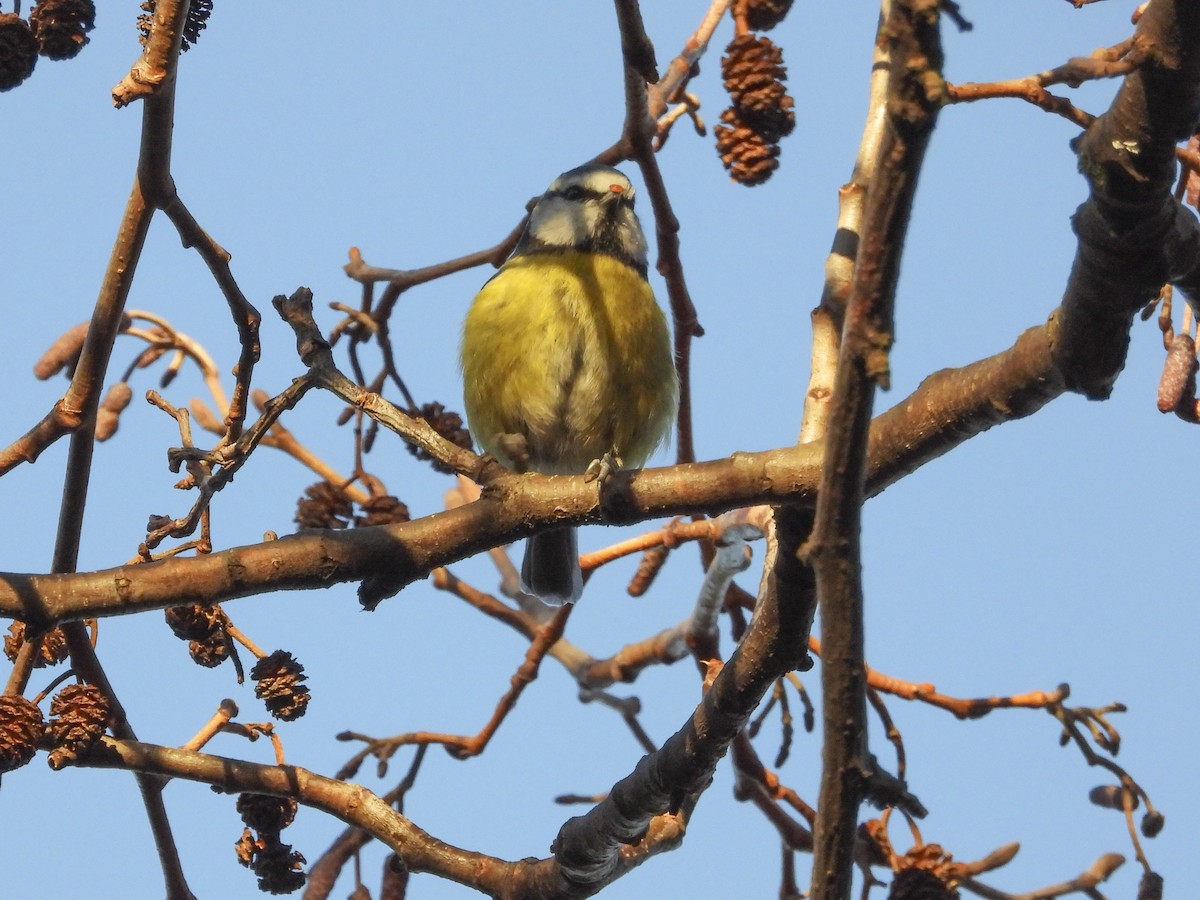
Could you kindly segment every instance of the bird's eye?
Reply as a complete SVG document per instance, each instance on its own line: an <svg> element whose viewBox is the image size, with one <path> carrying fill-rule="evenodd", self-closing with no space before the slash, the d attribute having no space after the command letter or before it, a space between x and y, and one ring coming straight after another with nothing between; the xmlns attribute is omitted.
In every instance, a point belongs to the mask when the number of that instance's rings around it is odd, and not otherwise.
<svg viewBox="0 0 1200 900"><path fill-rule="evenodd" d="M562 190L562 196L569 201L577 201L583 198L584 194L583 188L577 185L572 185Z"/></svg>

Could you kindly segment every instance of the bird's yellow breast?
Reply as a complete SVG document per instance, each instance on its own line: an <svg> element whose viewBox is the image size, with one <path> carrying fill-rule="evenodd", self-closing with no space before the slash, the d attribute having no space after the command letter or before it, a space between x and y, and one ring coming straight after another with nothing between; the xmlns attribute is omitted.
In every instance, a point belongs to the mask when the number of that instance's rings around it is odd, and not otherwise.
<svg viewBox="0 0 1200 900"><path fill-rule="evenodd" d="M581 473L592 461L615 449L627 465L641 465L669 432L675 413L677 385L667 324L647 281L634 268L601 253L532 253L511 258L477 294L464 323L461 359L465 386L465 408L471 430L484 450L511 464L497 440L504 435L523 435L526 441L531 469L550 473Z"/></svg>

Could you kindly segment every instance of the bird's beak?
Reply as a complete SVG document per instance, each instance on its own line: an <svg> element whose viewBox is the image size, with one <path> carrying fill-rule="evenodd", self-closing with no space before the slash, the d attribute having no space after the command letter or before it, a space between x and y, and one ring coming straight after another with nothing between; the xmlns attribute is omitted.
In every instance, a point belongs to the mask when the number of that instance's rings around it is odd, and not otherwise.
<svg viewBox="0 0 1200 900"><path fill-rule="evenodd" d="M611 215L618 209L627 201L627 191L621 184L611 184L608 190L609 192L603 195L603 201L604 205Z"/></svg>

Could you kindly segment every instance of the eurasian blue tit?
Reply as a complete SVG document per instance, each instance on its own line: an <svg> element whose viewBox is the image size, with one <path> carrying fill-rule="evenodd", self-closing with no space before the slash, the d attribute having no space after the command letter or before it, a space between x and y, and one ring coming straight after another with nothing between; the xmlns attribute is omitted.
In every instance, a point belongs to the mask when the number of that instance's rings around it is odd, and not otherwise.
<svg viewBox="0 0 1200 900"><path fill-rule="evenodd" d="M623 465L639 467L668 436L676 414L678 384L668 326L647 279L647 244L634 210L635 191L629 180L617 169L591 163L561 174L533 206L526 228L511 257L477 294L464 322L461 351L468 425L481 448L509 466L547 474L584 474L600 459L618 458ZM577 601L583 591L575 527L563 527L529 537L522 566L522 589L553 605Z"/></svg>

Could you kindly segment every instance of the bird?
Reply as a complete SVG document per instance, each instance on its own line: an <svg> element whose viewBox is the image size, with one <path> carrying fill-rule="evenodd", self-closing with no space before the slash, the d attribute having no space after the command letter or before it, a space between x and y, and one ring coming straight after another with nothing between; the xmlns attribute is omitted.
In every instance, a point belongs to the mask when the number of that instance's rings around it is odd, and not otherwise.
<svg viewBox="0 0 1200 900"><path fill-rule="evenodd" d="M612 465L639 468L670 435L678 405L678 382L668 324L647 279L647 243L634 209L637 192L623 172L605 165L585 164L560 174L530 208L527 224L510 257L477 293L464 319L460 355L467 425L481 449L511 468L551 475L602 473L601 486ZM575 527L559 527L528 537L521 569L521 588L552 607L578 601L583 589Z"/></svg>

